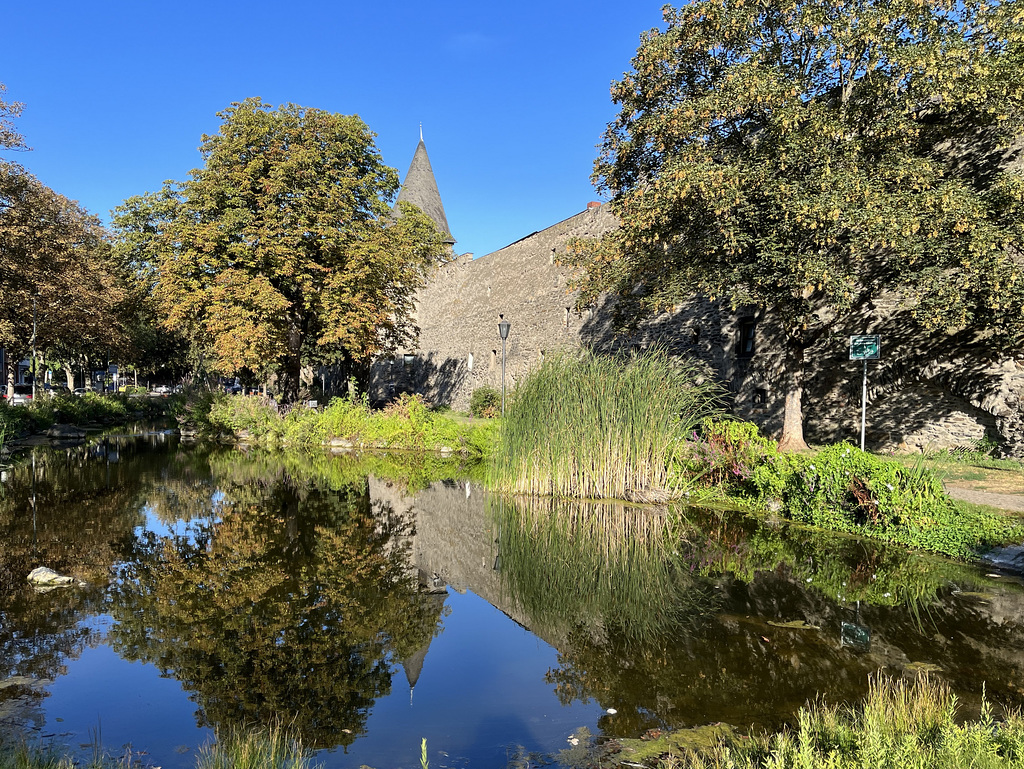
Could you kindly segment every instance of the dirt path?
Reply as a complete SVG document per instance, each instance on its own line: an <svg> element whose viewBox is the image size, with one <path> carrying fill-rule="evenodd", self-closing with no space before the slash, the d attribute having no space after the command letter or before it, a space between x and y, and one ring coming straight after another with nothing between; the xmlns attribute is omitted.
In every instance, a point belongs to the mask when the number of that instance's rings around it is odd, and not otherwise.
<svg viewBox="0 0 1024 769"><path fill-rule="evenodd" d="M947 485L946 490L951 497L971 503L985 505L1015 512L1024 512L1024 495L998 493Z"/></svg>

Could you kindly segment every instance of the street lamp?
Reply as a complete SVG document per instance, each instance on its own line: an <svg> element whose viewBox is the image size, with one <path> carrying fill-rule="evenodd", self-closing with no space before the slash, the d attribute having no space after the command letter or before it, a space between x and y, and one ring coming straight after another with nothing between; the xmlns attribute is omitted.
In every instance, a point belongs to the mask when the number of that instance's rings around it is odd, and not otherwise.
<svg viewBox="0 0 1024 769"><path fill-rule="evenodd" d="M506 341L508 337L511 325L502 314L498 316L501 319L498 325L499 333L502 340L502 416L504 416L505 408L505 368L506 346Z"/></svg>

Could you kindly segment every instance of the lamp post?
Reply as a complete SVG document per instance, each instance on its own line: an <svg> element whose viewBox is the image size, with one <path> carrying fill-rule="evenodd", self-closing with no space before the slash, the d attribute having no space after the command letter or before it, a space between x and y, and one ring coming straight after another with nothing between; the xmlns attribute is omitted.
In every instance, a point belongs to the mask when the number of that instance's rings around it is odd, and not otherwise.
<svg viewBox="0 0 1024 769"><path fill-rule="evenodd" d="M503 315L499 315L500 321L498 325L499 332L502 342L502 416L504 416L505 408L505 371L506 341L509 334L511 323L505 319Z"/></svg>

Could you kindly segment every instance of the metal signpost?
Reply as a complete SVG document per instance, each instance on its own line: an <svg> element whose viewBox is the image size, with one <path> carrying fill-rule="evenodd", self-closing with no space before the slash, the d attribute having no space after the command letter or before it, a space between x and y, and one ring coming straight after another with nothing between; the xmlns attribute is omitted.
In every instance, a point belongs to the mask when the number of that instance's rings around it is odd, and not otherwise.
<svg viewBox="0 0 1024 769"><path fill-rule="evenodd" d="M861 436L860 447L863 452L865 446L866 408L867 388L867 361L880 359L880 335L852 335L850 339L850 360L863 360L862 401Z"/></svg>

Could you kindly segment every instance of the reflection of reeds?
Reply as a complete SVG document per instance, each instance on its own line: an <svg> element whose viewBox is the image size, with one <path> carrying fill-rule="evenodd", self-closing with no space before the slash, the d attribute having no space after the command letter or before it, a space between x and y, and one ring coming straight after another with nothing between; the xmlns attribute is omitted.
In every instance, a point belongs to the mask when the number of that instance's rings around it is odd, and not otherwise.
<svg viewBox="0 0 1024 769"><path fill-rule="evenodd" d="M638 640L649 640L686 624L689 619L704 615L710 607L709 594L675 552L673 528L662 512L613 502L594 503L554 498L505 498L494 495L489 503L498 531L497 553L503 587L537 627L559 634L584 625L597 634L611 626Z"/></svg>
<svg viewBox="0 0 1024 769"><path fill-rule="evenodd" d="M501 427L499 446L494 463L494 487L515 493L635 500L653 500L668 497L670 467L682 442L703 418L716 410L716 388L701 378L698 366L671 360L664 352L654 351L624 359L584 352L549 356L537 370L517 385Z"/></svg>

